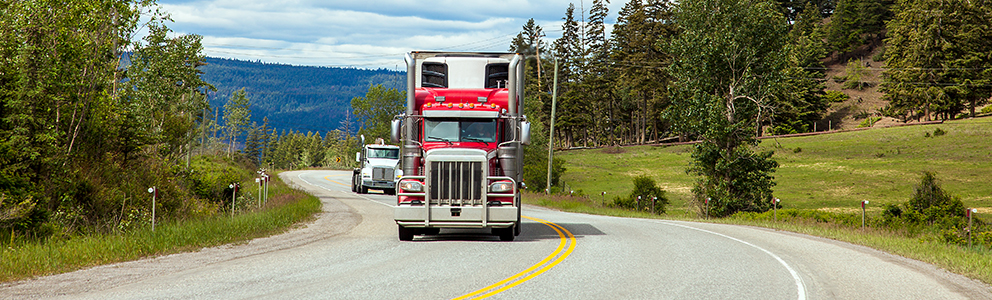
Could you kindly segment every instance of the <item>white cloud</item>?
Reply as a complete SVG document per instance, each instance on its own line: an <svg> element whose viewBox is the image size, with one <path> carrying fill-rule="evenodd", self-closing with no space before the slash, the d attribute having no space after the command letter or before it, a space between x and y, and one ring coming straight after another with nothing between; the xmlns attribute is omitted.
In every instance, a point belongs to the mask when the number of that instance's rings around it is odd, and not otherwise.
<svg viewBox="0 0 992 300"><path fill-rule="evenodd" d="M480 1L448 0L422 1L411 0L337 1L295 0L270 1L262 0L159 0L161 7L171 15L175 22L167 25L175 31L202 35L205 55L212 56L304 65L354 66L368 68L393 68L402 62L403 53L414 50L489 51L505 51L528 18L534 18L546 31L549 40L560 35L561 20L569 2L564 0L544 1L534 0ZM606 23L613 23L617 12L625 3L610 3L610 17ZM587 1L583 5L587 11L593 1ZM576 1L577 19L580 2Z"/></svg>

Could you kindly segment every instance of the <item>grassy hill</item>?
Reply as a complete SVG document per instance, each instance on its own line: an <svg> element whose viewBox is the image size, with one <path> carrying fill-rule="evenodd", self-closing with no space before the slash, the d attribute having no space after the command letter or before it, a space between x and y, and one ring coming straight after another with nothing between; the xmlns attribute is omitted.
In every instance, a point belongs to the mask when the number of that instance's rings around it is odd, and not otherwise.
<svg viewBox="0 0 992 300"><path fill-rule="evenodd" d="M946 190L961 197L966 206L979 208L981 214L988 214L992 205L992 139L992 117L947 122L943 124L885 128L803 137L764 139L760 145L761 150L772 150L780 166L774 174L776 181L775 196L781 199L783 207L788 208L852 211L859 207L862 200L868 200L876 210L883 204L906 202L924 170L935 172ZM591 202L611 201L612 197L628 195L633 187L632 178L639 175L648 175L657 181L672 201L668 214L685 214L695 178L685 173L691 154L691 145L676 146L643 146L614 149L594 149L563 151L555 153L566 160L567 171L562 178L564 189L576 191L576 195L588 195Z"/></svg>

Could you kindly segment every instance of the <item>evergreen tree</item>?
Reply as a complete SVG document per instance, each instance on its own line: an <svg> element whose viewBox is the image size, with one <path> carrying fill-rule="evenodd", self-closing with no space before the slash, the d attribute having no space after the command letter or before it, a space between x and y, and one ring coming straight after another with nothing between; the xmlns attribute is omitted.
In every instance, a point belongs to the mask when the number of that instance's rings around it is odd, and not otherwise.
<svg viewBox="0 0 992 300"><path fill-rule="evenodd" d="M992 34L989 29L992 16L987 1L967 2L950 2L930 0L907 0L898 3L896 16L888 25L889 36L885 53L887 69L883 74L885 80L881 87L889 104L884 110L886 115L905 119L912 118L930 120L934 113L944 119L952 118L967 107L973 115L975 107L986 101L992 92L992 59L989 55L992 51Z"/></svg>
<svg viewBox="0 0 992 300"><path fill-rule="evenodd" d="M774 109L774 116L769 124L772 134L788 134L812 131L812 123L821 120L829 105L825 96L823 83L826 69L821 60L826 57L827 53L823 39L823 34L820 26L822 19L812 3L808 2L806 7L792 26L789 33L788 56L789 69L785 69L787 84L791 86L782 97Z"/></svg>
<svg viewBox="0 0 992 300"><path fill-rule="evenodd" d="M885 28L885 23L893 17L890 9L896 0L837 0L837 8L828 25L827 38L830 42L832 49L844 53L853 51L858 47L866 44L873 40L884 37L882 32Z"/></svg>
<svg viewBox="0 0 992 300"><path fill-rule="evenodd" d="M231 156L238 138L246 128L251 115L250 101L246 96L246 90L242 89L237 91L230 97L228 102L224 106L224 129L226 137L229 141L228 156Z"/></svg>
<svg viewBox="0 0 992 300"><path fill-rule="evenodd" d="M265 130L255 122L249 127L244 148L242 151L246 159L256 166L261 165L261 154L263 150Z"/></svg>
<svg viewBox="0 0 992 300"><path fill-rule="evenodd" d="M637 1L629 1L620 12L612 33L613 41L612 57L615 77L611 80L615 95L612 115L617 117L615 123L617 127L627 125L618 136L627 137L625 143L643 143L650 139L658 139L661 130L666 130L668 121L662 118L662 112L668 107L666 88L670 80L664 68L670 61L670 56L661 47L675 36L676 29L669 4L660 0L650 0L645 2ZM653 136L648 135L653 132Z"/></svg>
<svg viewBox="0 0 992 300"><path fill-rule="evenodd" d="M564 147L569 147L575 144L576 133L582 133L591 121L583 94L579 86L581 79L584 62L584 43L580 38L580 28L574 17L574 4L570 4L567 10L562 27L563 32L561 37L553 43L554 55L559 60L559 79L556 130L560 130L560 137L556 138Z"/></svg>

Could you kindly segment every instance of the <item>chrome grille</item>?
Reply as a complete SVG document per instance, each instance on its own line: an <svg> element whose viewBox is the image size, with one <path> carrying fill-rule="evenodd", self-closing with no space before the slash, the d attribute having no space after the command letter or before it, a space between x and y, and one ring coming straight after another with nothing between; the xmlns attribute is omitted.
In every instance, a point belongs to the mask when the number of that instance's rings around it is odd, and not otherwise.
<svg viewBox="0 0 992 300"><path fill-rule="evenodd" d="M394 169L392 168L380 167L375 167L372 171L372 176L373 180L392 180L394 176Z"/></svg>
<svg viewBox="0 0 992 300"><path fill-rule="evenodd" d="M428 173L427 179L429 187L429 196L432 203L443 204L474 205L481 205L484 185L483 168L482 162L464 162L434 161L430 163L430 169Z"/></svg>

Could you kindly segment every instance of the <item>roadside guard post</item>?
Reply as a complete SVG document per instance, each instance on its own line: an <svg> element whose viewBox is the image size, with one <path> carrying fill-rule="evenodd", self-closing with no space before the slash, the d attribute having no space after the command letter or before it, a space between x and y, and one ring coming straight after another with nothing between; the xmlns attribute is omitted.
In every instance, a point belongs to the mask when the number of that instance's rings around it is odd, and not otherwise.
<svg viewBox="0 0 992 300"><path fill-rule="evenodd" d="M237 189L239 185L237 184L239 183L233 183L228 186L232 189L232 205L231 214L232 218L234 216L235 204Z"/></svg>
<svg viewBox="0 0 992 300"><path fill-rule="evenodd" d="M155 205L158 192L157 188L153 186L154 187L148 188L148 192L152 194L152 212L151 221L152 231L155 231Z"/></svg>
<svg viewBox="0 0 992 300"><path fill-rule="evenodd" d="M777 222L777 207L781 199L775 198L773 200L773 207L774 221Z"/></svg>
<svg viewBox="0 0 992 300"><path fill-rule="evenodd" d="M970 209L966 209L966 214L968 218L968 226L967 230L969 247L972 247L972 219L974 214L977 213L977 209L973 209L969 208Z"/></svg>
<svg viewBox="0 0 992 300"><path fill-rule="evenodd" d="M255 181L257 185L258 189L257 188L258 192L256 199L257 207L261 207L261 200L262 194L261 190L262 186L262 179L260 178L255 178Z"/></svg>
<svg viewBox="0 0 992 300"><path fill-rule="evenodd" d="M870 202L867 200L865 200L861 202L862 212L862 229L863 231L866 227L866 205Z"/></svg>
<svg viewBox="0 0 992 300"><path fill-rule="evenodd" d="M709 219L709 215L708 210L709 203L711 199L712 198L708 198L710 197L706 198L705 203L706 208L705 209L705 216L707 220Z"/></svg>

